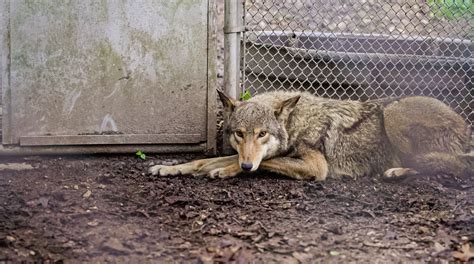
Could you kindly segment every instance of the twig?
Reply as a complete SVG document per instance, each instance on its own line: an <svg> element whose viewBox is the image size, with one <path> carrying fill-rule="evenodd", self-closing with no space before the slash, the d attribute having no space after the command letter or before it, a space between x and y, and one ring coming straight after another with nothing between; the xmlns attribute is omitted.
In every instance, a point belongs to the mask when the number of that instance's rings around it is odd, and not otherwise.
<svg viewBox="0 0 474 264"><path fill-rule="evenodd" d="M363 245L365 246L378 248L385 249L398 249L413 250L414 248L415 247L401 246L392 245L374 244L369 242L365 242L364 240Z"/></svg>

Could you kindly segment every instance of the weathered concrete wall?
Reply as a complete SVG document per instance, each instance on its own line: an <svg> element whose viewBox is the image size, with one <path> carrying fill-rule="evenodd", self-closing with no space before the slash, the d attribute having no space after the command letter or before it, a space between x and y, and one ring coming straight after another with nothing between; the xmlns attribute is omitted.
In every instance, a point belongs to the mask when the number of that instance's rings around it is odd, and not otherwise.
<svg viewBox="0 0 474 264"><path fill-rule="evenodd" d="M206 141L208 62L208 0L160 0L106 1L82 0L68 1L18 0L9 2L10 52L9 72L10 82L4 93L4 98L10 107L11 122L3 126L8 128L3 143L17 144L23 136L78 135L112 132L118 134L179 134L192 135L193 141Z"/></svg>

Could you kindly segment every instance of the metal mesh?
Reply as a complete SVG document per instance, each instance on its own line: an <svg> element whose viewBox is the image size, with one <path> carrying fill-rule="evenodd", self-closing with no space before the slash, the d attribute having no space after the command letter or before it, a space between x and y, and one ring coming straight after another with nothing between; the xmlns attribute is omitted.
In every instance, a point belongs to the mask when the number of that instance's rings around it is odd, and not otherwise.
<svg viewBox="0 0 474 264"><path fill-rule="evenodd" d="M336 1L320 0L245 0L245 22L246 30L243 43L243 87L252 93L280 89L295 89L308 91L319 96L342 99L366 100L390 96L413 95L423 95L435 97L447 103L468 120L472 127L474 119L473 106L474 3L470 0L341 0Z"/></svg>

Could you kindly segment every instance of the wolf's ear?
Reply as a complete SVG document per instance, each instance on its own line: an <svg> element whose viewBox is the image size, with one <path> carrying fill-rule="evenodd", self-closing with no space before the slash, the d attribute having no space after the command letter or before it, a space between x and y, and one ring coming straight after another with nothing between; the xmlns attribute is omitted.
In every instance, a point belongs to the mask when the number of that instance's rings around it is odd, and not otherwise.
<svg viewBox="0 0 474 264"><path fill-rule="evenodd" d="M238 101L228 96L223 92L221 90L217 89L218 94L221 101L226 111L232 112L238 104Z"/></svg>
<svg viewBox="0 0 474 264"><path fill-rule="evenodd" d="M275 113L276 117L280 120L286 120L300 99L300 95L293 97L278 103L275 109Z"/></svg>

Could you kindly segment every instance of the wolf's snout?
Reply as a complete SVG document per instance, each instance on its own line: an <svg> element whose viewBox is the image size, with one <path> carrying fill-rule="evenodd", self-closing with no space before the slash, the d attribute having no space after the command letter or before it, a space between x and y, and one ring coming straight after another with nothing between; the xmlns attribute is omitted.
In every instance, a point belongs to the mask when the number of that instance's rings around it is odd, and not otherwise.
<svg viewBox="0 0 474 264"><path fill-rule="evenodd" d="M249 171L253 168L253 164L251 163L241 163L241 168L245 171Z"/></svg>

